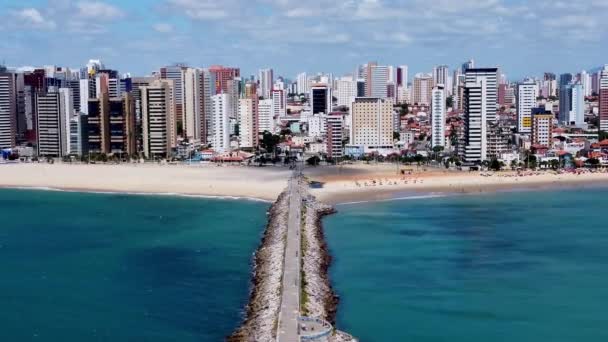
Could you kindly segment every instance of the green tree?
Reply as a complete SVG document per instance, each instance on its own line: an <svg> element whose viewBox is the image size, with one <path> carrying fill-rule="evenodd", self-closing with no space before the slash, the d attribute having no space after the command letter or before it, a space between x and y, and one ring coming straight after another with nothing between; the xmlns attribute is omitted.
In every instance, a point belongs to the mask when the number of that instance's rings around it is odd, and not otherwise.
<svg viewBox="0 0 608 342"><path fill-rule="evenodd" d="M502 167L502 163L496 158L492 158L492 159L490 162L489 168L495 171L500 171Z"/></svg>
<svg viewBox="0 0 608 342"><path fill-rule="evenodd" d="M553 159L549 162L549 166L553 169L555 170L559 169L560 165L560 164L559 160L555 159Z"/></svg>
<svg viewBox="0 0 608 342"><path fill-rule="evenodd" d="M598 134L598 138L600 142L601 141L607 139L608 139L608 132L606 131L600 130Z"/></svg>
<svg viewBox="0 0 608 342"><path fill-rule="evenodd" d="M317 156L312 156L306 160L307 164L311 166L318 166L320 162L320 158Z"/></svg>
<svg viewBox="0 0 608 342"><path fill-rule="evenodd" d="M393 138L394 140L398 140L400 139L400 135L399 132L393 132Z"/></svg>
<svg viewBox="0 0 608 342"><path fill-rule="evenodd" d="M446 107L448 108L452 108L454 104L453 97L454 96L450 96L446 98Z"/></svg>
<svg viewBox="0 0 608 342"><path fill-rule="evenodd" d="M272 133L268 131L264 131L262 138L260 142L261 147L264 148L265 151L269 153L274 153L275 151L276 146L279 144L280 140L280 136L272 134Z"/></svg>
<svg viewBox="0 0 608 342"><path fill-rule="evenodd" d="M510 164L511 169L514 170L518 167L518 162L516 160L512 160Z"/></svg>

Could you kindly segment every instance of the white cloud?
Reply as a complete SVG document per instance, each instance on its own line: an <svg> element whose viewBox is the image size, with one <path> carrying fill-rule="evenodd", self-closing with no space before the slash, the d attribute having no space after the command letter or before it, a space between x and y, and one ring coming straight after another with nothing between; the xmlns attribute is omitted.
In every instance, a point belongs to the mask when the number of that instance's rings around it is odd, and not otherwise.
<svg viewBox="0 0 608 342"><path fill-rule="evenodd" d="M168 33L173 32L174 29L172 25L167 23L157 23L153 25L153 29L158 32L163 33Z"/></svg>
<svg viewBox="0 0 608 342"><path fill-rule="evenodd" d="M78 9L78 16L85 18L94 18L104 20L110 20L120 18L125 16L124 12L120 9L112 5L105 3L97 1L93 1L89 2L81 1L76 4L76 8Z"/></svg>
<svg viewBox="0 0 608 342"><path fill-rule="evenodd" d="M36 28L43 29L53 29L57 26L54 21L45 19L39 10L35 8L25 8L15 13L17 18L23 20L27 22L27 24L31 25Z"/></svg>
<svg viewBox="0 0 608 342"><path fill-rule="evenodd" d="M228 17L228 13L229 13L225 7L229 1L224 0L220 1L214 0L168 0L169 6L173 8L184 12L190 18L198 20L209 20L220 19Z"/></svg>

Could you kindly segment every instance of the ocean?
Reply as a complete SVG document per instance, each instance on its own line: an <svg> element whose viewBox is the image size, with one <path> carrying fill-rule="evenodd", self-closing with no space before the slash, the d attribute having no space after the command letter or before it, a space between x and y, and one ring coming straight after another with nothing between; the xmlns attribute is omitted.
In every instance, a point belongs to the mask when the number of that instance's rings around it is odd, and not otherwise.
<svg viewBox="0 0 608 342"><path fill-rule="evenodd" d="M333 261L330 274L333 285L340 297L337 322L339 328L360 338L361 342L418 341L432 342L437 341L608 341L608 230L605 201L608 196L607 189L519 192L338 205L338 213L324 219L325 231Z"/></svg>
<svg viewBox="0 0 608 342"><path fill-rule="evenodd" d="M112 194L95 194L24 190L0 190L0 341L221 341L240 323L248 295L252 255L259 242L265 226L268 203L251 201Z"/></svg>

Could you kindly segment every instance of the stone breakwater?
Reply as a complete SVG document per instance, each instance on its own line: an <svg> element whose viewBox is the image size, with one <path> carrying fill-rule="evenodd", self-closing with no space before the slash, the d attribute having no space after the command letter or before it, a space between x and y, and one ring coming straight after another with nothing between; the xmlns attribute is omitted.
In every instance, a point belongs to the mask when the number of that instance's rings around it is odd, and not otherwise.
<svg viewBox="0 0 608 342"><path fill-rule="evenodd" d="M281 299L281 284L283 269L289 208L289 197L287 192L283 192L269 210L269 221L260 246L254 256L253 265L252 288L246 311L245 320L237 330L226 339L231 342L247 342L272 341L276 339L276 326L279 314Z"/></svg>
<svg viewBox="0 0 608 342"><path fill-rule="evenodd" d="M314 196L307 194L304 209L302 232L302 297L301 310L303 315L323 319L335 326L335 320L339 298L332 289L328 273L332 259L323 233L322 218L336 212L334 208L317 201ZM351 342L357 340L350 335L337 330L330 340L334 342Z"/></svg>

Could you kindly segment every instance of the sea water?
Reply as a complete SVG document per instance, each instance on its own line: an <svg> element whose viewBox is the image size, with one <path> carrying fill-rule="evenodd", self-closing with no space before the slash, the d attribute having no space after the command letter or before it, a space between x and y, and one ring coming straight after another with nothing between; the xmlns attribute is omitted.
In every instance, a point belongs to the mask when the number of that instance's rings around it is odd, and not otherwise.
<svg viewBox="0 0 608 342"><path fill-rule="evenodd" d="M258 244L266 222L267 203L248 201L201 199L163 196L112 195L21 190L0 190L0 341L221 341L238 326L248 297L252 254Z"/></svg>
<svg viewBox="0 0 608 342"><path fill-rule="evenodd" d="M338 206L338 213L324 220L326 236L334 259L330 272L332 282L340 297L337 321L339 327L366 342L430 341L608 341L608 228L607 189L589 190L521 192L355 204Z"/></svg>

